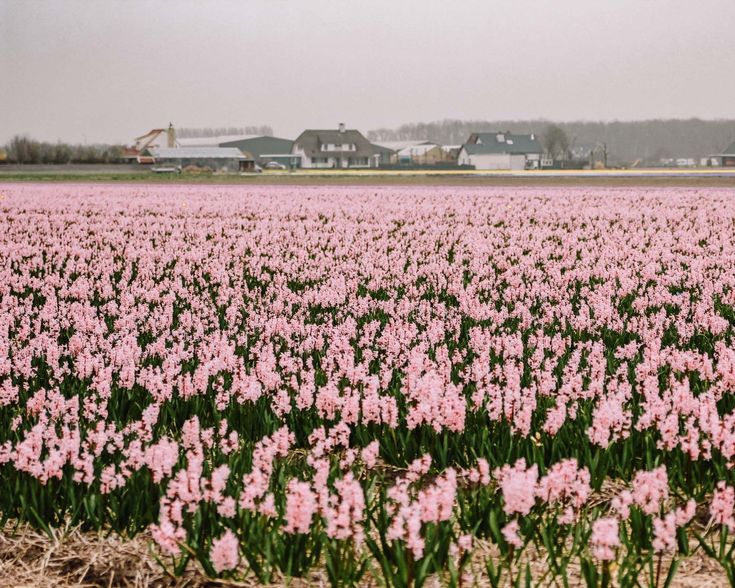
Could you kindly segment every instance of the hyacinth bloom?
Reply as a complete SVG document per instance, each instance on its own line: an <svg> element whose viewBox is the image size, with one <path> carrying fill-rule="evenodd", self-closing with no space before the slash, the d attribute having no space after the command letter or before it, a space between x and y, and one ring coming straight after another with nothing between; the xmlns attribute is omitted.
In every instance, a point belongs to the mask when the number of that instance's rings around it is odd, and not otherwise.
<svg viewBox="0 0 735 588"><path fill-rule="evenodd" d="M536 484L538 477L538 469L536 465L526 468L526 461L522 459L517 461L513 467L506 466L495 472L495 477L498 479L505 504L504 509L507 514L518 513L522 515L527 515L535 504Z"/></svg>
<svg viewBox="0 0 735 588"><path fill-rule="evenodd" d="M676 514L671 512L661 518L655 518L653 522L654 528L654 538L652 543L654 550L658 552L665 551L670 551L676 549L677 545L676 538Z"/></svg>
<svg viewBox="0 0 735 588"><path fill-rule="evenodd" d="M516 548L521 548L523 545L523 541L519 534L519 524L517 520L513 520L505 525L502 530L503 537L507 543Z"/></svg>
<svg viewBox="0 0 735 588"><path fill-rule="evenodd" d="M239 546L237 538L232 531L228 529L222 536L213 541L210 556L211 561L214 568L217 572L227 571L236 568L239 560Z"/></svg>
<svg viewBox="0 0 735 588"><path fill-rule="evenodd" d="M283 530L287 533L308 533L312 522L313 517L317 511L317 506L316 495L311 489L309 483L292 480L289 484L287 493L285 518L287 522Z"/></svg>
<svg viewBox="0 0 735 588"><path fill-rule="evenodd" d="M577 460L565 460L552 466L547 474L540 479L536 492L538 497L548 503L567 503L575 509L579 509L585 503L591 492L589 471L585 468L578 468Z"/></svg>
<svg viewBox="0 0 735 588"><path fill-rule="evenodd" d="M735 532L735 489L724 482L719 482L711 501L710 512L713 522L720 525L727 527L731 532Z"/></svg>
<svg viewBox="0 0 735 588"><path fill-rule="evenodd" d="M619 527L617 518L602 518L596 520L592 526L592 535L590 541L593 554L598 560L605 561L611 561L615 559L615 549L620 546Z"/></svg>
<svg viewBox="0 0 735 588"><path fill-rule="evenodd" d="M632 498L635 504L641 507L644 513L651 514L657 513L661 505L668 497L669 492L668 481L665 465L650 471L642 471L637 473L633 480Z"/></svg>
<svg viewBox="0 0 735 588"><path fill-rule="evenodd" d="M329 506L326 510L327 528L327 536L342 540L351 539L360 546L364 539L363 523L365 516L364 512L365 506L365 500L363 491L361 486L350 472L344 478L335 482L337 492L336 496L330 497Z"/></svg>
<svg viewBox="0 0 735 588"><path fill-rule="evenodd" d="M238 525L250 520L291 542L334 541L365 552L375 500L384 500L384 536L417 560L435 551L433 530L451 528L455 553L471 550L476 515L468 505L481 504L502 520L501 535L518 550L532 538L535 517L551 517L570 532L589 522L597 489L610 479L624 487L610 502L609 516L594 521L590 549L600 562L622 557L618 534L642 513L651 526L654 552L673 552L676 532L689 525L698 507L686 493L709 496L712 524L735 531L735 492L717 477L735 466L735 348L735 236L732 231L735 203L727 189L546 189L343 187L24 185L2 186L0 235L0 476L19 491L0 495L2 513L52 512L59 486L70 494L68 503L121 504L121 509L78 509L79 522L119 528L148 528L162 554L177 557L191 550L209 558L217 571L234 570L252 540ZM703 479L681 486L681 455L694 462ZM643 446L650 472L608 457L635 454ZM159 509L130 508L143 494L160 496ZM197 533L200 519L211 529L230 529L214 538Z"/></svg>

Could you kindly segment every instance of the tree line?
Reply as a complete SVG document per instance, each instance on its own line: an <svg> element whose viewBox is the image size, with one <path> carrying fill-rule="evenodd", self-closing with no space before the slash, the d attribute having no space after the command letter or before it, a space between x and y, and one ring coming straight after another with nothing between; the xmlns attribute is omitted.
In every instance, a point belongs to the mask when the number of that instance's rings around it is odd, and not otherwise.
<svg viewBox="0 0 735 588"><path fill-rule="evenodd" d="M267 125L262 125L258 126L232 127L204 128L191 128L185 127L176 129L176 136L182 138L202 138L226 135L254 135L273 136L273 129Z"/></svg>
<svg viewBox="0 0 735 588"><path fill-rule="evenodd" d="M664 158L698 158L721 152L735 140L735 119L707 120L693 119L658 119L638 121L592 122L587 121L557 122L546 120L445 120L426 123L416 123L406 124L394 129L378 129L368 132L368 138L372 141L428 140L447 145L461 145L474 132L508 131L516 133L535 133L541 136L552 126L560 128L568 139L567 149L583 146L604 146L612 163L631 163L639 160L643 163L655 163Z"/></svg>
<svg viewBox="0 0 735 588"><path fill-rule="evenodd" d="M58 142L54 143L38 141L23 135L15 135L4 148L7 162L19 164L54 164L83 163L120 163L124 162L122 145L83 145Z"/></svg>

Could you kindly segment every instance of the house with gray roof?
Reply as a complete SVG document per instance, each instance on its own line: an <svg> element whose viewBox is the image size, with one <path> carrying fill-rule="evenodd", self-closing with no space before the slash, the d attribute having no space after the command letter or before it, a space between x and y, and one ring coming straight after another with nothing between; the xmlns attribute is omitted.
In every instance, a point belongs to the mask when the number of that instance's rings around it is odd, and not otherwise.
<svg viewBox="0 0 735 588"><path fill-rule="evenodd" d="M346 129L344 124L340 124L338 129L330 130L306 130L294 141L291 153L300 157L301 168L361 169L375 167L380 164L381 154L358 130Z"/></svg>
<svg viewBox="0 0 735 588"><path fill-rule="evenodd" d="M544 152L537 135L533 134L515 134L505 131L506 132L483 133L473 133L459 151L458 158L459 165L471 165L480 170L513 170L538 169L542 167L542 157Z"/></svg>

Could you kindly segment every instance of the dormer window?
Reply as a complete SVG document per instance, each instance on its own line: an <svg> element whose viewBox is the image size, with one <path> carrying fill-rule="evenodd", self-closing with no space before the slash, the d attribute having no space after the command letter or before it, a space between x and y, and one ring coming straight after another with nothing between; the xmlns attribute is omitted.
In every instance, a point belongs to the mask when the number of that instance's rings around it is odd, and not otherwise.
<svg viewBox="0 0 735 588"><path fill-rule="evenodd" d="M501 133L496 134L496 138L497 142L502 143L506 142L505 141L505 135Z"/></svg>

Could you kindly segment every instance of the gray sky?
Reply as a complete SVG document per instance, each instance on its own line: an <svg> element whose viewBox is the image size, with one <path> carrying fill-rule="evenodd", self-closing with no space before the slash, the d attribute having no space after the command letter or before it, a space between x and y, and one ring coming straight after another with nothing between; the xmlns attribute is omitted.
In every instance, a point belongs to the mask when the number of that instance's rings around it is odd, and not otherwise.
<svg viewBox="0 0 735 588"><path fill-rule="evenodd" d="M123 142L172 120L176 126L237 126L270 124L278 135L294 138L303 128L332 128L341 121L365 131L378 127L448 118L475 119L546 118L560 120L601 120L682 117L735 118L735 0L252 0L214 1L0 0L0 143L21 132L43 140Z"/></svg>

